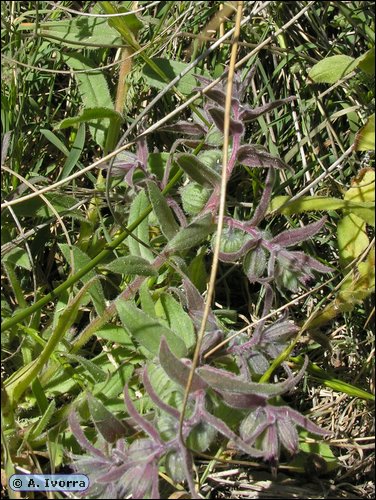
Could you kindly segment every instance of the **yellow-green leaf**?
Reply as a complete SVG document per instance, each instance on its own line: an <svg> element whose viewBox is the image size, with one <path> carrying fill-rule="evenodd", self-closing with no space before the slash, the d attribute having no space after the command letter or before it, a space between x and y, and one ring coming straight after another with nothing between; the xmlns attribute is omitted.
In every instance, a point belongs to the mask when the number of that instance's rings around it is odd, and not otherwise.
<svg viewBox="0 0 376 500"><path fill-rule="evenodd" d="M315 83L326 83L333 84L351 72L358 64L357 60L347 55L337 55L329 57L322 60L311 68L308 75Z"/></svg>
<svg viewBox="0 0 376 500"><path fill-rule="evenodd" d="M356 135L354 145L354 151L375 151L375 113L368 118L367 122L360 130Z"/></svg>
<svg viewBox="0 0 376 500"><path fill-rule="evenodd" d="M369 240L366 231L366 223L360 218L352 213L342 218L338 224L337 231L338 246L341 266L345 267L356 258L362 254L369 245Z"/></svg>

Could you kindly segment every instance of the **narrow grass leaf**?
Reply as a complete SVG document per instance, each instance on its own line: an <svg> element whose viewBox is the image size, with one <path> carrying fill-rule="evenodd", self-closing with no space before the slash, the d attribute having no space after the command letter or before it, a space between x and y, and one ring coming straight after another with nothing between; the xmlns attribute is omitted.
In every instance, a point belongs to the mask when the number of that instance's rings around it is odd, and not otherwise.
<svg viewBox="0 0 376 500"><path fill-rule="evenodd" d="M91 285L89 289L89 293L93 301L96 310L99 315L101 315L105 308L105 301L102 287L99 282L95 281ZM89 264L91 260L89 256L85 254L82 250L75 246L74 245L72 249L73 253L74 263L76 269L81 269ZM70 248L68 244L58 244L67 262L70 262ZM84 276L83 276L81 280L84 284L96 276L95 270L91 270Z"/></svg>
<svg viewBox="0 0 376 500"><path fill-rule="evenodd" d="M76 137L71 150L65 162L59 179L63 179L69 176L72 171L76 165L83 150L85 143L85 125L81 124L77 132Z"/></svg>

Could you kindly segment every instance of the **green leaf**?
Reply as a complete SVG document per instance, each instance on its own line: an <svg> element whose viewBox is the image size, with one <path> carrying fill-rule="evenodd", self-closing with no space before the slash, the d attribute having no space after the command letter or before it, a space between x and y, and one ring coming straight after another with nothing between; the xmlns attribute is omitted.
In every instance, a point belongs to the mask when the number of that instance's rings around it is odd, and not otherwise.
<svg viewBox="0 0 376 500"><path fill-rule="evenodd" d="M97 395L108 399L117 397L122 393L124 388L124 384L128 382L133 374L134 368L133 364L125 363L119 360L118 363L121 363L115 372L111 373L111 376L105 382L97 384L96 385L93 390L93 395ZM107 365L107 371L109 372L113 370L113 364Z"/></svg>
<svg viewBox="0 0 376 500"><path fill-rule="evenodd" d="M210 425L204 421L203 421L196 425L189 435L187 441L187 445L189 448L199 452L205 452L213 442L218 432Z"/></svg>
<svg viewBox="0 0 376 500"><path fill-rule="evenodd" d="M21 202L12 208L18 217L40 217L44 218L55 217L55 215L49 207L48 207L43 199L38 197ZM58 213L80 218L82 216L80 212L76 210L71 210L72 207L77 204L77 200L70 196L64 194L54 193L45 193L44 196L53 206Z"/></svg>
<svg viewBox="0 0 376 500"><path fill-rule="evenodd" d="M370 168L360 170L358 176L351 180L351 186L346 192L344 196L344 200L350 200L354 202L375 202L375 170Z"/></svg>
<svg viewBox="0 0 376 500"><path fill-rule="evenodd" d="M57 136L51 131L47 129L40 129L40 131L45 137L50 142L66 156L68 156L69 152L67 148Z"/></svg>
<svg viewBox="0 0 376 500"><path fill-rule="evenodd" d="M69 176L71 172L76 165L82 152L83 148L85 144L85 125L82 123L78 130L74 143L70 152L65 162L59 179L63 179Z"/></svg>
<svg viewBox="0 0 376 500"><path fill-rule="evenodd" d="M147 184L149 195L150 200L155 214L158 220L162 232L168 241L176 235L179 230L179 226L176 221L172 212L160 190L155 182L149 181L148 180Z"/></svg>
<svg viewBox="0 0 376 500"><path fill-rule="evenodd" d="M358 64L357 60L347 55L334 55L326 58L314 65L309 72L308 75L315 83L327 83L331 84L335 83L351 72Z"/></svg>
<svg viewBox="0 0 376 500"><path fill-rule="evenodd" d="M157 319L150 316L139 309L133 302L122 299L116 300L116 307L120 318L124 327L131 337L134 339L152 355L158 355L159 347L162 336L166 337L169 347L174 354L179 357L183 357L187 355L187 349L183 341L171 330L160 323Z"/></svg>
<svg viewBox="0 0 376 500"><path fill-rule="evenodd" d="M27 440L32 440L37 438L40 436L47 426L51 418L54 414L56 409L56 404L55 400L52 400L43 415L39 421L31 430L27 437Z"/></svg>
<svg viewBox="0 0 376 500"><path fill-rule="evenodd" d="M216 226L212 221L212 214L207 212L204 216L197 218L190 224L186 227L181 229L177 235L167 244L166 251L178 252L187 250L199 244L204 240L215 230Z"/></svg>
<svg viewBox="0 0 376 500"><path fill-rule="evenodd" d="M348 383L340 380L334 377L326 370L324 370L314 363L309 362L307 366L307 372L325 385L335 390L349 395L353 397L370 400L374 400L375 396L367 392L362 389ZM299 356L295 357L290 357L291 361L300 367L304 362L303 356Z"/></svg>
<svg viewBox="0 0 376 500"><path fill-rule="evenodd" d="M303 429L299 429L299 435L300 439L299 446L300 452L287 464L291 467L303 468L307 474L314 474L315 476L328 473L335 470L340 464L340 463L331 450L330 446L324 442L317 441L317 439L312 439L313 437L310 433Z"/></svg>
<svg viewBox="0 0 376 500"><path fill-rule="evenodd" d="M130 13L130 10L123 6L117 8L117 12L121 13L122 12L129 14L121 17L109 18L109 24L122 33L122 29L130 30L131 32L135 34L143 27L143 23L141 21L134 13ZM109 2L100 2L103 4L109 4Z"/></svg>
<svg viewBox="0 0 376 500"><path fill-rule="evenodd" d="M126 275L156 276L158 276L158 273L148 261L141 257L134 255L129 255L114 259L113 261L107 264L103 264L102 267L114 273Z"/></svg>
<svg viewBox="0 0 376 500"><path fill-rule="evenodd" d="M39 24L39 34L48 39L50 39L54 42L61 42L67 47L71 47L75 49L84 47L90 51L102 46L108 46L112 47L121 45L121 39L117 31L110 27L107 19L92 17L80 16L72 19L66 19L59 21L53 21ZM35 25L31 24L28 29L35 29Z"/></svg>
<svg viewBox="0 0 376 500"><path fill-rule="evenodd" d="M189 350L196 344L196 337L192 320L184 310L180 303L175 300L172 296L166 293L163 293L155 304L155 308L158 318L162 319L166 322L168 327L172 330L182 339Z"/></svg>
<svg viewBox="0 0 376 500"><path fill-rule="evenodd" d="M14 266L20 267L26 269L30 271L31 270L31 266L29 257L25 249L18 247L17 247L7 252L9 253L5 254L3 258L4 262L11 264Z"/></svg>
<svg viewBox="0 0 376 500"><path fill-rule="evenodd" d="M370 75L374 75L375 73L375 49L374 47L370 49L364 54L357 59L358 63L358 66L361 70Z"/></svg>
<svg viewBox="0 0 376 500"><path fill-rule="evenodd" d="M106 340L114 343L128 346L133 347L133 344L128 333L124 329L122 326L118 326L109 324L96 331L95 334L98 338Z"/></svg>
<svg viewBox="0 0 376 500"><path fill-rule="evenodd" d="M190 280L197 289L202 293L206 290L208 279L205 261L206 252L205 249L201 249L197 255L193 258L189 265L188 270L188 276Z"/></svg>
<svg viewBox="0 0 376 500"><path fill-rule="evenodd" d="M113 109L109 108L88 108L84 109L82 113L75 117L71 117L64 119L55 126L56 129L65 129L73 126L80 123L89 122L93 120L110 119L114 119L123 121L122 116L118 112Z"/></svg>
<svg viewBox="0 0 376 500"><path fill-rule="evenodd" d="M356 135L354 143L354 151L375 151L375 114L372 114L368 119L365 125L359 131Z"/></svg>
<svg viewBox="0 0 376 500"><path fill-rule="evenodd" d="M142 310L150 316L155 317L157 317L155 310L155 306L154 301L150 292L148 282L144 281L139 290L139 295L141 302Z"/></svg>
<svg viewBox="0 0 376 500"><path fill-rule="evenodd" d="M168 159L170 155L169 153L165 153L161 152L163 153L149 153L147 163L148 161L148 168L152 173L156 175L156 177L160 180L162 180Z"/></svg>
<svg viewBox="0 0 376 500"><path fill-rule="evenodd" d="M340 220L337 227L337 237L340 260L341 267L344 268L363 253L369 244L369 241L366 230L366 223L360 218L354 214L349 214Z"/></svg>
<svg viewBox="0 0 376 500"><path fill-rule="evenodd" d="M353 199L341 199L332 197L318 196L304 196L283 207L283 205L289 201L290 196L277 196L271 200L267 214L276 211L285 215L292 215L304 212L313 211L319 211L342 210L350 211L360 217L370 225L375 226L375 201L362 201L354 197Z"/></svg>
<svg viewBox="0 0 376 500"><path fill-rule="evenodd" d="M101 284L96 281L89 286L89 293L93 301L96 310L99 316L102 314L105 308L105 301ZM89 264L91 260L89 256L76 246L72 247L75 268L76 270L84 267ZM70 248L68 244L58 244L64 256L68 263L70 262ZM96 276L95 270L90 270L85 276L80 279L84 284Z"/></svg>
<svg viewBox="0 0 376 500"><path fill-rule="evenodd" d="M145 192L141 191L132 202L129 215L128 225L130 225L138 219L145 211L149 206L149 202ZM131 255L139 256L149 261L153 260L153 255L150 249L146 247L130 236L127 238L127 242ZM149 227L147 218L145 218L137 227L133 232L136 237L147 245L149 245Z"/></svg>
<svg viewBox="0 0 376 500"><path fill-rule="evenodd" d="M107 378L107 374L97 366L94 362L83 357L75 354L64 353L64 357L65 357L69 360L79 363L84 369L86 373L86 377L88 374L92 380L94 383L101 382L105 381Z"/></svg>
<svg viewBox="0 0 376 500"><path fill-rule="evenodd" d="M216 172L212 169L200 161L195 155L187 153L183 153L176 155L175 161L179 166L192 180L196 182L202 186L212 188L220 185L221 181L221 176Z"/></svg>
<svg viewBox="0 0 376 500"><path fill-rule="evenodd" d="M41 353L32 361L26 365L20 368L10 376L4 383L9 399L11 405L15 404L21 396L30 386L44 366L51 358L58 343L61 342L64 336L76 319L81 305L82 300L87 290L86 289L90 284L84 286L72 300L64 311L59 317L57 324L50 335Z"/></svg>
<svg viewBox="0 0 376 500"><path fill-rule="evenodd" d="M188 64L175 61L171 59L161 58L152 58L152 60L168 78L167 82L148 65L143 66L143 75L147 83L151 86L160 90L164 89L167 84L175 78L187 68ZM187 74L179 80L176 84L177 89L183 94L187 95L191 93L196 86L197 88L197 83L193 72ZM203 76L209 76L205 72Z"/></svg>
<svg viewBox="0 0 376 500"><path fill-rule="evenodd" d="M107 82L102 72L100 70L87 73L75 73L75 78L77 82L84 108L101 108L112 109L114 108ZM108 129L110 121L108 117L89 121L89 129L92 136L99 146L103 148L105 143L105 134ZM70 53L72 54L63 55L64 61L70 68L76 71L94 69L97 65L88 58L78 53Z"/></svg>

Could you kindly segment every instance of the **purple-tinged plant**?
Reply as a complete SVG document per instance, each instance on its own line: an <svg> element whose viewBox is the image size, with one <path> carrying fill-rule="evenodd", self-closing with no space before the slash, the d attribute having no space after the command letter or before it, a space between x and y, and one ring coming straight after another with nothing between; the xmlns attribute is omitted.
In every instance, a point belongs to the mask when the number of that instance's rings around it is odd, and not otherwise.
<svg viewBox="0 0 376 500"><path fill-rule="evenodd" d="M143 171L146 176L150 177L151 175L147 169L147 162L149 154L145 137L141 137L136 144L136 154L129 151L124 151L119 153L113 164L111 171L111 176L118 177L123 177L129 186L133 187L133 176L136 170L139 169ZM108 169L108 166L104 167Z"/></svg>
<svg viewBox="0 0 376 500"><path fill-rule="evenodd" d="M207 353L227 337L237 332L229 331L210 310L197 365L194 371L181 433L179 427L184 389L190 376L192 361L188 357L203 318L204 299L182 270L183 288L176 288L181 304L172 299L169 306L158 300L158 307L147 287L140 293L141 309L132 302L117 300L116 307L127 333L149 358L150 364L140 368L146 398L154 409L143 416L138 413L126 386L124 390L125 407L129 416L125 424L89 397L89 409L96 428L104 440L103 450L93 446L85 436L74 413L70 418L72 432L88 455L74 458L76 471L86 471L92 481L88 496L95 498L160 498L159 467L163 465L167 473L175 482L186 481L192 498L198 498L193 473L194 453L207 451L223 440L229 440L238 451L276 465L282 448L292 455L299 450L298 427L320 436L329 434L288 406L275 406L275 399L291 391L302 378L308 364L308 357L299 372L294 375L285 363L286 378L274 384L255 381L269 368L269 363L281 353L299 328L285 316L272 323L259 322L251 338L242 333L209 357ZM163 128L187 136L174 142L161 184L151 181L147 169L147 150L145 141L138 144L136 156L129 152L122 171L128 184L133 186L133 173L140 167L147 178L147 193L163 237L168 241L160 255L166 261L172 257L178 262L193 247L213 237L220 195L222 152L226 85L224 81L205 94L209 101L202 111L208 121L182 122ZM277 170L289 166L256 145L242 144L246 123L265 113L291 101L292 97L254 108L244 102L249 83L254 74L253 68L243 82L236 74L231 105L230 142L227 169L227 183L238 165L253 168L268 168L263 192L249 220L238 220L229 213L225 216L219 258L223 263L239 263L251 283L259 283L265 292L262 317L270 314L275 296L274 284L280 290L295 291L314 277L314 272L330 272L329 268L310 256L290 248L316 235L324 227L325 219L298 229L286 230L274 235L260 226L266 216L272 193ZM167 185L173 159L183 170L190 181L178 191L186 217L175 199L166 199L159 188ZM167 397L149 373L154 369L165 378L168 389ZM195 155L185 149L200 145ZM200 84L207 85L211 81L197 76Z"/></svg>
<svg viewBox="0 0 376 500"><path fill-rule="evenodd" d="M267 405L250 410L247 417L242 421L239 431L242 439L249 444L255 447L264 453L264 459L273 465L277 465L281 449L281 445L291 455L298 453L299 443L299 439L297 427L301 427L313 434L321 436L329 436L330 432L323 430L298 412L286 406L274 406L267 404Z"/></svg>

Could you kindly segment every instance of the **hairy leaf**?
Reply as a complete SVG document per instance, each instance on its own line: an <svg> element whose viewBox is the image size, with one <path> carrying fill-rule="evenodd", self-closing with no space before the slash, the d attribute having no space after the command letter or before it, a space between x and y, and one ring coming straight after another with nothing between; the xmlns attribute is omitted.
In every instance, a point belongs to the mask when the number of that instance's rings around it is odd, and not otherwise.
<svg viewBox="0 0 376 500"><path fill-rule="evenodd" d="M148 181L147 185L148 187L149 197L155 214L158 220L162 232L167 239L168 240L172 239L177 233L179 230L179 226L176 221L170 208L165 198L158 187L155 182Z"/></svg>
<svg viewBox="0 0 376 500"><path fill-rule="evenodd" d="M187 250L199 244L208 237L210 233L212 233L216 226L212 222L212 213L208 213L203 216L196 218L193 222L184 228L182 228L176 236L167 244L166 249L167 252L179 252Z"/></svg>
<svg viewBox="0 0 376 500"><path fill-rule="evenodd" d="M223 109L215 107L208 108L208 112L213 120L215 124L221 132L224 132L224 126L225 112ZM236 135L242 135L244 132L244 126L242 122L230 118L229 132L231 136Z"/></svg>
<svg viewBox="0 0 376 500"><path fill-rule="evenodd" d="M219 185L221 181L220 175L212 169L208 167L198 159L195 155L187 153L183 153L176 155L176 162L192 180L196 182L202 186L211 188Z"/></svg>
<svg viewBox="0 0 376 500"><path fill-rule="evenodd" d="M159 358L161 365L170 378L179 385L185 387L189 378L190 367L175 357L168 344L167 340L162 336L159 353ZM204 389L208 386L203 379L194 373L190 392L193 392Z"/></svg>
<svg viewBox="0 0 376 500"><path fill-rule="evenodd" d="M153 267L150 262L139 256L135 255L126 255L128 256L119 257L107 264L103 264L102 267L103 267L111 272L119 274L128 275L153 276L157 276L158 272Z"/></svg>
<svg viewBox="0 0 376 500"><path fill-rule="evenodd" d="M187 349L182 339L170 329L163 325L155 318L138 309L134 302L121 299L117 299L116 304L117 311L124 327L131 336L152 355L157 355L162 337L165 337L172 352L178 356L183 358L187 353Z"/></svg>

